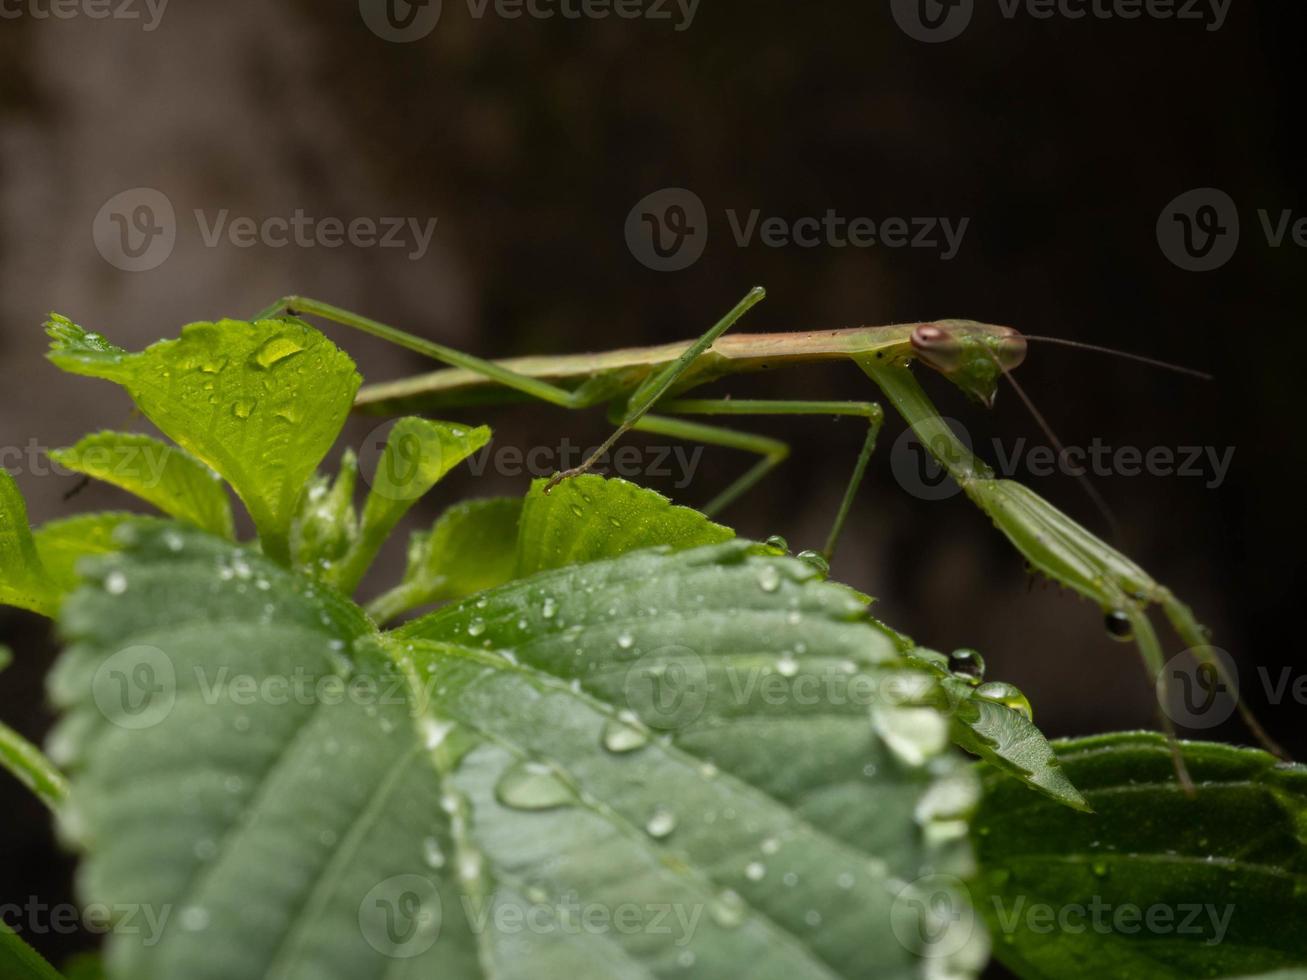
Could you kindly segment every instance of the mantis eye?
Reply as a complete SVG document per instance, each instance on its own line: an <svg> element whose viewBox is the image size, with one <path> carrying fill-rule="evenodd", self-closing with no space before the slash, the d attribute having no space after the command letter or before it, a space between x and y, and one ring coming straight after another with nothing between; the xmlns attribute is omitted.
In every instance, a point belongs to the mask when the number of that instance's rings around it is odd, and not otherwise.
<svg viewBox="0 0 1307 980"><path fill-rule="evenodd" d="M914 351L921 360L933 369L947 374L957 369L962 364L963 346L951 332L935 324L925 324L915 328L911 334L910 341Z"/></svg>
<svg viewBox="0 0 1307 980"><path fill-rule="evenodd" d="M1001 367L1004 372L1012 371L1023 363L1027 352L1027 341L1018 331L1012 328L1006 328L1007 332L1003 336L999 344L997 356Z"/></svg>

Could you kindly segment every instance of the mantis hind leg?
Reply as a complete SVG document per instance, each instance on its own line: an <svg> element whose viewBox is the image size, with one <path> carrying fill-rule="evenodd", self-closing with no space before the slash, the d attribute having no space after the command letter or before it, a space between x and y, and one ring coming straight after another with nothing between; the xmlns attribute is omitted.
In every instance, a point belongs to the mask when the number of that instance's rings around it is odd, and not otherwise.
<svg viewBox="0 0 1307 980"><path fill-rule="evenodd" d="M868 431L823 550L827 560L831 558L872 455L883 420L883 410L877 404L866 402L756 400L714 399L710 400L675 400L663 403L662 407L667 413L697 415L824 415L860 417L868 421ZM703 510L710 517L723 510L762 479L789 455L789 446L777 440L724 428L658 416L645 415L631 426L638 430L758 453L763 458L712 500Z"/></svg>
<svg viewBox="0 0 1307 980"><path fill-rule="evenodd" d="M312 298L299 296L285 296L258 314L256 320L269 319L284 315L294 316L311 315L381 338L450 366L466 369L512 389L560 407L572 409L587 407L595 402L595 390L584 385L574 391L514 371L494 362L444 346L352 312Z"/></svg>

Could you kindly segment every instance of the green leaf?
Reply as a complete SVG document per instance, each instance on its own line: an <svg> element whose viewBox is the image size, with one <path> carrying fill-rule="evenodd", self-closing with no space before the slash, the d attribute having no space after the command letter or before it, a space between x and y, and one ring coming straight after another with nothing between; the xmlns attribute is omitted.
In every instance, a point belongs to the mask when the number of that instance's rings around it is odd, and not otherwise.
<svg viewBox="0 0 1307 980"><path fill-rule="evenodd" d="M492 498L466 501L451 507L442 514L430 531L416 533L410 538L406 571L400 584L369 605L369 612L377 622L385 622L406 611L446 599L461 598L505 583L513 578L517 562L518 524L524 502L516 498Z"/></svg>
<svg viewBox="0 0 1307 980"><path fill-rule="evenodd" d="M1245 977L1307 964L1307 936L1300 927L1307 915L1307 767L1280 764L1264 752L1206 743L1180 743L1197 790L1188 798L1177 781L1165 738L1138 732L1054 743L1063 767L1096 812L1080 814L1035 796L993 772L984 776L985 798L972 824L981 872L974 886L977 906L990 924L998 957L1024 978L1144 977L1156 980Z"/></svg>
<svg viewBox="0 0 1307 980"><path fill-rule="evenodd" d="M492 434L486 426L469 429L465 426L411 417L400 419L393 427L379 461L364 508L358 536L349 552L328 577L342 592L353 592L391 531L412 505L454 467L488 443Z"/></svg>
<svg viewBox="0 0 1307 980"><path fill-rule="evenodd" d="M956 745L981 758L1032 789L1074 809L1087 811L1090 807L1062 769L1050 743L1032 721L1029 702L1014 685L998 682L981 684L954 674L949 670L949 658L934 651L917 648L907 654L907 660L936 679L936 684L922 689L917 699L921 703L930 705L952 717L951 736Z"/></svg>
<svg viewBox="0 0 1307 980"><path fill-rule="evenodd" d="M12 476L5 469L0 469L0 603L20 607L52 617L58 605L58 597L39 558L28 521L25 502Z"/></svg>
<svg viewBox="0 0 1307 980"><path fill-rule="evenodd" d="M642 548L664 546L679 550L733 539L734 531L712 522L697 511L672 504L667 498L624 480L584 475L563 481L546 495L544 479L535 481L526 499L520 526L518 576L523 576L550 569L613 557Z"/></svg>
<svg viewBox="0 0 1307 980"><path fill-rule="evenodd" d="M666 975L813 978L844 976L918 977L926 965L965 978L984 964L985 935L956 903L939 910L940 886L921 877L962 873L966 866L961 826L973 771L945 748L910 766L874 734L863 692L903 669L897 639L866 621L865 606L801 561L763 554L743 540L680 552L649 550L519 580L435 613L391 634L375 634L357 608L321 585L212 537L189 533L178 550L149 530L126 552L96 560L95 580L66 602L61 625L71 643L52 676L51 695L65 712L55 737L73 781L64 827L89 852L80 876L85 900L149 902L176 910L157 945L121 932L108 937L108 975L133 980L259 976L354 980L399 976L564 978ZM947 956L922 963L923 935L957 937ZM311 696L281 698L276 679L300 677Z"/></svg>
<svg viewBox="0 0 1307 980"><path fill-rule="evenodd" d="M0 976L8 980L62 980L61 976L40 955L13 932L4 922L0 920Z"/></svg>
<svg viewBox="0 0 1307 980"><path fill-rule="evenodd" d="M51 457L65 467L125 489L179 520L229 539L234 535L230 503L220 477L212 470L187 453L146 435L106 431L83 438L72 448L50 452Z"/></svg>
<svg viewBox="0 0 1307 980"><path fill-rule="evenodd" d="M46 328L53 340L50 359L64 370L114 381L124 386L143 413L165 434L224 477L239 495L252 516L268 553L281 562L289 561L288 531L301 495L341 429L361 380L351 360L314 328L291 318L251 323L232 320L186 325L179 339L158 342L139 353L127 353L62 317L53 316Z"/></svg>

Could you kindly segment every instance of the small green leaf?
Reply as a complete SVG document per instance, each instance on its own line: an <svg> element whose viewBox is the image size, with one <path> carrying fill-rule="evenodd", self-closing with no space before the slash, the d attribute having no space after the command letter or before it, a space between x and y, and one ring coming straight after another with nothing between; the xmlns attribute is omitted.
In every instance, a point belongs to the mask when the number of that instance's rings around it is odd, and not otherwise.
<svg viewBox="0 0 1307 980"><path fill-rule="evenodd" d="M354 503L354 495L358 474L358 462L354 452L348 448L343 454L339 471L334 482L316 473L301 501L299 511L291 526L291 548L294 567L323 578L335 563L345 556L357 538L358 526Z"/></svg>
<svg viewBox="0 0 1307 980"><path fill-rule="evenodd" d="M392 430L379 461L363 511L358 536L349 552L331 572L329 578L342 592L351 593L355 589L393 528L412 506L456 465L486 445L492 434L486 426L474 428L413 417L399 419Z"/></svg>
<svg viewBox="0 0 1307 980"><path fill-rule="evenodd" d="M314 328L291 318L251 323L232 320L189 324L177 340L161 341L138 353L127 353L57 315L46 325L53 342L49 358L64 370L114 381L124 386L143 413L165 434L224 477L239 495L252 516L268 553L281 562L289 561L288 532L301 495L341 429L361 380L352 361Z"/></svg>
<svg viewBox="0 0 1307 980"><path fill-rule="evenodd" d="M234 535L230 503L220 477L212 470L184 451L142 434L103 432L83 438L72 448L53 451L50 455L55 461L72 470L110 483L136 495L177 519L229 539Z"/></svg>
<svg viewBox="0 0 1307 980"><path fill-rule="evenodd" d="M623 480L584 475L563 481L546 494L546 480L535 480L525 502L520 528L518 577L544 570L613 557L646 547L665 546L675 551L733 539L734 531L716 524L697 511L672 504L666 497Z"/></svg>
<svg viewBox="0 0 1307 980"><path fill-rule="evenodd" d="M1067 806L1080 811L1090 811L1090 806L1063 770L1048 740L1026 715L1003 704L980 697L974 697L958 705L953 732L954 743L983 759L1032 788Z"/></svg>
<svg viewBox="0 0 1307 980"><path fill-rule="evenodd" d="M4 922L0 920L0 976L8 980L62 980L61 975L50 966L46 960L13 932Z"/></svg>
<svg viewBox="0 0 1307 980"><path fill-rule="evenodd" d="M984 775L985 796L971 826L981 871L973 886L977 907L992 928L997 956L1023 978L1145 977L1158 980L1243 977L1297 968L1307 961L1307 830L1307 767L1282 764L1264 752L1207 743L1180 743L1196 791L1191 799L1179 785L1165 737L1150 733L1128 733L1054 743L1061 764L1096 812L1081 814L1027 792L992 769Z"/></svg>
<svg viewBox="0 0 1307 980"><path fill-rule="evenodd" d="M407 567L401 584L369 605L369 612L377 622L385 622L406 611L441 600L460 598L503 584L513 578L517 560L518 525L523 503L519 498L495 498L466 501L446 509L430 531L412 534L409 545Z"/></svg>
<svg viewBox="0 0 1307 980"><path fill-rule="evenodd" d="M5 469L0 469L0 603L15 606L37 612L52 617L58 605L58 597L42 564L29 526L25 502L12 476Z"/></svg>

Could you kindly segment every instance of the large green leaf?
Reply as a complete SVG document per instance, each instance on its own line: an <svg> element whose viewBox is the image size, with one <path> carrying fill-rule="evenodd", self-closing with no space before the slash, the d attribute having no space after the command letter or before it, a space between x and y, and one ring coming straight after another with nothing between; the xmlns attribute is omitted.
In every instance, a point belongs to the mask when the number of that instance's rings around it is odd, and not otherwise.
<svg viewBox="0 0 1307 980"><path fill-rule="evenodd" d="M805 564L738 541L679 552L652 550L535 575L446 608L393 634L375 634L357 608L317 583L211 537L187 532L179 549L148 528L126 552L94 560L95 579L66 602L61 624L71 643L52 677L52 695L65 714L54 740L73 778L64 827L88 853L80 882L87 901L156 903L176 910L156 946L124 933L109 937L109 975L122 978L278 978L743 976L778 977L973 975L985 958L985 934L969 919L939 918L939 876L964 870L968 767L937 742L913 766L875 735L863 693L903 670L898 639L867 620L863 604ZM939 959L918 956L942 934L957 937ZM277 680L301 678L287 698ZM333 696L346 678L355 694Z"/></svg>
<svg viewBox="0 0 1307 980"><path fill-rule="evenodd" d="M1205 743L1182 743L1185 762L1196 785L1195 797L1187 798L1176 778L1170 753L1163 737L1139 732L1055 743L1062 765L1096 812L1080 814L1034 795L992 772L984 777L985 797L972 827L981 873L975 885L976 903L996 937L996 955L1023 977L1068 979L1109 977L1154 980L1245 977L1291 968L1298 977L1307 965L1307 935L1300 928L1307 915L1307 767L1281 764L1263 752Z"/></svg>
<svg viewBox="0 0 1307 980"><path fill-rule="evenodd" d="M242 499L253 518L268 553L284 563L289 560L288 530L303 491L340 431L361 380L351 360L315 329L290 318L249 323L231 320L187 325L178 339L158 342L139 353L128 353L60 316L52 316L46 327L53 341L49 358L66 371L112 380L124 386L143 413L163 432L224 477Z"/></svg>
<svg viewBox="0 0 1307 980"><path fill-rule="evenodd" d="M144 434L106 431L85 437L72 447L51 452L51 457L63 466L115 485L136 495L178 519L224 537L233 537L233 523L229 499L218 474L185 452Z"/></svg>

